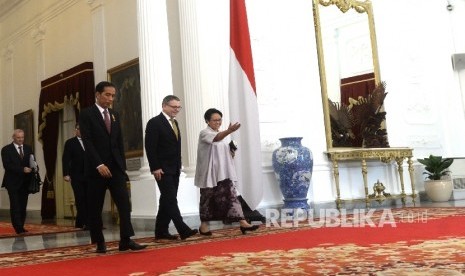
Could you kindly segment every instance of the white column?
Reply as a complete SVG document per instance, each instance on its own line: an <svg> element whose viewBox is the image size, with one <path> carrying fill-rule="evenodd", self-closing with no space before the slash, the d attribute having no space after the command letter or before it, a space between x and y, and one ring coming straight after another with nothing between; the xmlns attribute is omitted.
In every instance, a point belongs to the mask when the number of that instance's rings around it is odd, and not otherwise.
<svg viewBox="0 0 465 276"><path fill-rule="evenodd" d="M203 114L203 104L201 76L201 64L199 47L197 11L197 0L179 0L179 15L180 37L182 61L184 96L184 109L186 121L185 126L186 131L183 139L187 145L187 155L188 163L184 165L184 170L188 177L193 175L195 171L196 159L196 153L198 137L199 132L204 126L201 114Z"/></svg>
<svg viewBox="0 0 465 276"><path fill-rule="evenodd" d="M36 85L37 103L40 96L41 86L41 81L45 79L44 45L43 41L45 37L45 27L42 22L40 25L32 30L31 36L35 43L36 47L36 70L37 78ZM34 112L34 120L36 123L39 115L38 112ZM34 132L37 133L38 125L34 123ZM35 148L38 148L38 145L34 145Z"/></svg>
<svg viewBox="0 0 465 276"><path fill-rule="evenodd" d="M224 119L224 123L228 122L228 102L229 58L230 53L229 36L229 1L205 0L197 1L197 13L198 25L196 34L199 45L200 74L202 85L202 91L198 91L202 96L204 104L202 114L208 108L217 108L223 112Z"/></svg>
<svg viewBox="0 0 465 276"><path fill-rule="evenodd" d="M166 1L141 0L137 0L139 48L139 60L141 88L142 122L144 129L148 121L153 117L159 114L161 111L162 100L166 95L173 94L169 41L168 24L166 10ZM144 161L141 170L143 177L149 176L153 179L149 172L148 163L144 154Z"/></svg>
<svg viewBox="0 0 465 276"><path fill-rule="evenodd" d="M0 71L2 74L1 78L2 80L2 90L0 101L2 112L0 112L0 121L3 122L0 126L0 131L3 141L2 145L4 145L11 141L11 136L13 128L13 119L4 120L3 116L7 115L12 117L14 113L13 106L14 108L14 99L13 72L13 68L14 46L10 43L2 52L2 58L3 56L2 64L3 66Z"/></svg>
<svg viewBox="0 0 465 276"><path fill-rule="evenodd" d="M46 28L45 30L45 26L42 22L39 26L33 29L31 35L36 45L36 62L37 84L37 88L36 90L39 95L40 93L41 85L41 81L44 80L45 76L44 48L43 43L45 36Z"/></svg>
<svg viewBox="0 0 465 276"><path fill-rule="evenodd" d="M166 10L166 1L138 0L137 5L138 32L139 52L139 60L141 91L142 125L144 130L147 123L151 118L159 114L161 111L162 100L166 95L173 94L173 87L172 83L168 25ZM141 170L127 173L131 180L131 192L132 198L133 216L144 217L154 217L157 211L157 204L159 192L156 186L154 178L150 171L146 155L144 154ZM157 198L154 200L153 195Z"/></svg>
<svg viewBox="0 0 465 276"><path fill-rule="evenodd" d="M179 0L180 42L181 43L184 95L185 100L186 132L188 161L185 171L188 176L192 176L195 171L198 134L206 125L203 119L203 115L207 108L217 108L223 111L225 122L230 123L227 119L227 73L229 53L229 21L228 17L229 7L229 2L212 0Z"/></svg>
<svg viewBox="0 0 465 276"><path fill-rule="evenodd" d="M105 44L105 22L103 2L102 0L87 0L88 5L90 6L92 15L93 31L93 50L94 56L93 60L94 74L95 82L97 83L103 81L107 79L106 49Z"/></svg>

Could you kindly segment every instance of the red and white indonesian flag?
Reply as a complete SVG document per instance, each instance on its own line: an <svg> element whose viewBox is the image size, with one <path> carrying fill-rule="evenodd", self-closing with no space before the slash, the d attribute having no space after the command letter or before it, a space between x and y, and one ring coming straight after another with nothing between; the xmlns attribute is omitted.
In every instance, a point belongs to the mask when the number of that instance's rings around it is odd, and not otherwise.
<svg viewBox="0 0 465 276"><path fill-rule="evenodd" d="M257 207L261 200L263 195L260 136L259 125L259 117L254 73L250 37L248 27L245 0L230 0L230 47L229 99L230 117L232 123L237 122L241 123L241 128L232 135L232 139L236 141L239 149L236 153L235 160L238 177L239 189L243 197L253 210Z"/></svg>

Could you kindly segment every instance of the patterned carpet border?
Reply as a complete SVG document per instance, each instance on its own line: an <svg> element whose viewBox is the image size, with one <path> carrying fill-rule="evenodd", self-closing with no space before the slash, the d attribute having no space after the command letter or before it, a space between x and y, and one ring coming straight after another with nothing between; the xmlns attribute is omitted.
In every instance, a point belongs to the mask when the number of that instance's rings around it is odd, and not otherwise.
<svg viewBox="0 0 465 276"><path fill-rule="evenodd" d="M76 259L81 258L91 258L103 255L95 253L95 246L89 244L31 251L24 252L0 254L0 267L14 267ZM247 233L247 235L242 235L238 228L232 228L216 230L212 231L214 235L207 237L198 235L183 241L179 240L175 241L161 240L163 241L155 241L153 237L136 238L137 242L148 245L148 249L154 250L159 249L185 246L189 245L244 238L256 236L269 235L293 231L307 230L314 228L306 221L301 221L298 227L266 227L263 225L256 231ZM396 223L407 223L418 222L422 220L438 219L447 217L458 216L465 216L465 208L434 208L412 207L406 208L390 209L395 219ZM106 256L116 254L126 254L118 251L118 241L106 242L108 251ZM375 223L382 219L383 209L375 211L371 219ZM352 215L347 215L347 221L354 219Z"/></svg>
<svg viewBox="0 0 465 276"><path fill-rule="evenodd" d="M237 275L238 266L249 275L376 275L435 275L439 276L450 275L464 275L465 269L465 257L463 253L465 249L465 238L444 237L437 239L421 241L415 244L408 244L404 241L386 243L369 246L362 246L355 244L348 244L327 246L321 245L309 248L298 248L290 250L266 250L258 252L246 252L228 253L217 256L204 256L198 261L189 262L160 275L166 276L197 275ZM140 274L144 275L154 275L152 274Z"/></svg>
<svg viewBox="0 0 465 276"><path fill-rule="evenodd" d="M81 231L81 229L68 226L60 226L52 224L25 224L25 228L29 232L19 235L15 233L12 226L10 222L0 222L0 239L4 238L8 238L26 236L41 235L45 234L58 233L63 233Z"/></svg>

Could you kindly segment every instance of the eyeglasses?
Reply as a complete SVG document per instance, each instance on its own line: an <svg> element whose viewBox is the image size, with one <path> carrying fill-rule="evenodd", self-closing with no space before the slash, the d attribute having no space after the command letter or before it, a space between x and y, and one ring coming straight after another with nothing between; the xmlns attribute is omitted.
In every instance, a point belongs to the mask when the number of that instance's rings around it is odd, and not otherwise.
<svg viewBox="0 0 465 276"><path fill-rule="evenodd" d="M214 122L220 122L223 120L221 119L212 119L209 121Z"/></svg>
<svg viewBox="0 0 465 276"><path fill-rule="evenodd" d="M177 106L167 105L170 107L174 109L180 109L178 110L182 109L182 106Z"/></svg>

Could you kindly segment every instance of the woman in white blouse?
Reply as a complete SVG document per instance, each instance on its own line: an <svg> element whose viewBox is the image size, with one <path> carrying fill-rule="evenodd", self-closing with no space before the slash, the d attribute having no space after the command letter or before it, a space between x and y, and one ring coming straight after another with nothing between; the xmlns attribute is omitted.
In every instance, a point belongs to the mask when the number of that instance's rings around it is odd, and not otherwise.
<svg viewBox="0 0 465 276"><path fill-rule="evenodd" d="M244 235L248 231L253 231L259 228L258 225L251 225L245 220L241 205L237 198L237 194L234 182L238 180L237 179L233 157L233 153L225 139L230 134L241 128L239 123L230 124L226 130L220 131L219 129L222 123L222 112L216 109L212 108L205 111L204 118L208 126L200 132L198 141L197 160L195 179L195 185L200 188L200 200L199 209L201 224L199 234L209 236L213 234L209 229L209 221L221 220L235 221L239 221L240 225L240 230Z"/></svg>

